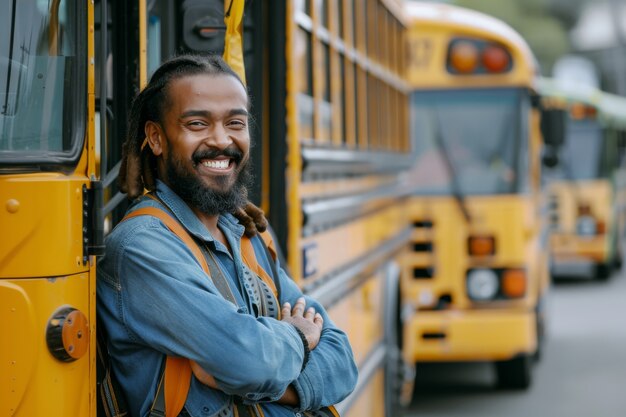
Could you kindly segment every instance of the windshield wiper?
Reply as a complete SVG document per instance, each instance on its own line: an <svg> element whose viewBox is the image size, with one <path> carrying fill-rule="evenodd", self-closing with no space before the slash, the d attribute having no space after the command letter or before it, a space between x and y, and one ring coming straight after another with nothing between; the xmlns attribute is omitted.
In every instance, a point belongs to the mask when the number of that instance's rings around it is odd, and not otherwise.
<svg viewBox="0 0 626 417"><path fill-rule="evenodd" d="M441 124L438 111L435 106L435 140L438 148L444 160L446 167L451 178L451 188L452 194L465 220L468 225L471 221L471 217L469 213L464 195L459 184L458 177L450 156L450 155L443 138Z"/></svg>

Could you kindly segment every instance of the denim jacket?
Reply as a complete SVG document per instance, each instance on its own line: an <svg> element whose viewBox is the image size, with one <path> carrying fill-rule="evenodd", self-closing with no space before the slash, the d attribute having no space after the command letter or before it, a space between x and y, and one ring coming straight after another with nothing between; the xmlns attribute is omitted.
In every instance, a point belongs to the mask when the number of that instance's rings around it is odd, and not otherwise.
<svg viewBox="0 0 626 417"><path fill-rule="evenodd" d="M255 317L250 290L246 290L244 268L240 252L240 242L244 229L232 215L220 215L218 225L228 240L232 255L224 245L214 239L189 207L163 183L158 181L156 194L198 243L204 243L215 255L236 299L236 305L224 299L205 273L188 247L166 228L160 220L151 216L139 216L120 223L106 239L106 255L99 262L97 272L97 311L108 332L112 366L126 394L132 416L146 416L155 396L160 367L166 355L185 357L195 361L214 377L221 390L216 390L202 384L193 375L185 409L193 417L223 415L235 397L248 403L261 402L265 416L293 416L303 410L312 410L341 401L355 388L357 370L349 343L345 334L335 326L321 305L306 296L306 306L313 306L324 318L324 326L320 340L303 371L304 346L294 326L270 317ZM302 292L276 262L281 288L280 303L289 302L293 305ZM301 400L298 408L272 403L281 397L291 383ZM268 258L257 236L252 241L258 261L266 271L271 271ZM145 197L138 200L129 210L160 204Z"/></svg>

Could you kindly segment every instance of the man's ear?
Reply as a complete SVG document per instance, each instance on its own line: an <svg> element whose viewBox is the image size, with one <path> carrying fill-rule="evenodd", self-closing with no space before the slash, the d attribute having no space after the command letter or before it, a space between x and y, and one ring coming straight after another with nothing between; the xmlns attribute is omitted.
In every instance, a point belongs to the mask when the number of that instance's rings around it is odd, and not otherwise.
<svg viewBox="0 0 626 417"><path fill-rule="evenodd" d="M144 127L144 131L149 145L154 155L157 156L161 155L163 151L163 145L164 135L161 128L159 124L152 121L147 121Z"/></svg>

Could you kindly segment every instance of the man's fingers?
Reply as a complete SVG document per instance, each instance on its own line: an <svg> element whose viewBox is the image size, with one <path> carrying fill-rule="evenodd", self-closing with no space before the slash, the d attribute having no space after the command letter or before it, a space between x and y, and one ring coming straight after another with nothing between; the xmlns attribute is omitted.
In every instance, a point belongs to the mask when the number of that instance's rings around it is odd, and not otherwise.
<svg viewBox="0 0 626 417"><path fill-rule="evenodd" d="M315 309L312 307L311 307L307 309L305 315L304 313L304 318L307 319L312 320L314 317L316 313L315 314Z"/></svg>
<svg viewBox="0 0 626 417"><path fill-rule="evenodd" d="M289 302L285 302L282 307L281 313L283 318L292 316L291 315L291 306Z"/></svg>
<svg viewBox="0 0 626 417"><path fill-rule="evenodd" d="M302 297L297 300L292 310L292 315L294 316L298 316L302 317L304 313L305 307L305 301L303 297Z"/></svg>
<svg viewBox="0 0 626 417"><path fill-rule="evenodd" d="M316 313L313 320L315 324L321 327L323 326L323 322L324 322L323 318L320 313Z"/></svg>

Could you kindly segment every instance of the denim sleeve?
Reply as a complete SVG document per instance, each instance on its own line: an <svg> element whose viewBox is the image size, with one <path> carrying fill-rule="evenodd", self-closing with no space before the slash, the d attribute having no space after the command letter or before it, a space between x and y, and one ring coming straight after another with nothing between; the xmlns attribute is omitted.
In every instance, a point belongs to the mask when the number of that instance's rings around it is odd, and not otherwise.
<svg viewBox="0 0 626 417"><path fill-rule="evenodd" d="M299 410L314 410L326 406L336 404L345 398L354 390L358 375L358 371L350 344L345 333L336 327L321 304L309 297L305 296L307 308L311 306L324 317L324 325L319 344L311 351L310 358L304 370L293 383L300 400ZM281 303L290 302L292 306L302 293L294 281L287 276L282 269L278 269L281 276Z"/></svg>
<svg viewBox="0 0 626 417"><path fill-rule="evenodd" d="M300 373L304 354L301 339L291 325L266 317L257 318L240 310L233 304L223 298L201 269L191 251L158 220L129 219L122 225L123 230L107 253L114 254L113 264L119 284L118 316L126 330L131 341L148 346L166 354L188 358L197 362L208 372L213 375L222 391L251 399L255 398L277 399Z"/></svg>

